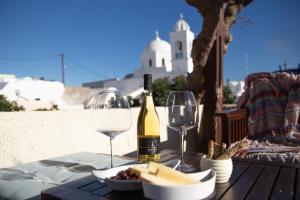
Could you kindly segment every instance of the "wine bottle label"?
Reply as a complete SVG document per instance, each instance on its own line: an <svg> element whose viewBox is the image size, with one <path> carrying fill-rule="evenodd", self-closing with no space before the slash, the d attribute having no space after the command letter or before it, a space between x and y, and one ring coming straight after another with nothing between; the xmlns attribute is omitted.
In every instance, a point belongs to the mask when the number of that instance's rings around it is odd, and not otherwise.
<svg viewBox="0 0 300 200"><path fill-rule="evenodd" d="M139 138L139 154L144 155L150 155L159 154L159 149L160 139L159 137L157 138Z"/></svg>

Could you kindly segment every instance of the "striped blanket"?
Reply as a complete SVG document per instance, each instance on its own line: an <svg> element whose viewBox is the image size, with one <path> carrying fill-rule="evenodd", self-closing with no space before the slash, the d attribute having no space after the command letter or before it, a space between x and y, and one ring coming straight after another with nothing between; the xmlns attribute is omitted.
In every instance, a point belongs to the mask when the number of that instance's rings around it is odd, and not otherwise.
<svg viewBox="0 0 300 200"><path fill-rule="evenodd" d="M300 118L299 114L300 110L300 75L296 75L282 72L280 73L258 73L249 75L245 81L245 91L240 98L238 104L238 108L247 108L248 116L249 138L262 140L266 141L267 140L278 143L300 142L300 128L299 126Z"/></svg>

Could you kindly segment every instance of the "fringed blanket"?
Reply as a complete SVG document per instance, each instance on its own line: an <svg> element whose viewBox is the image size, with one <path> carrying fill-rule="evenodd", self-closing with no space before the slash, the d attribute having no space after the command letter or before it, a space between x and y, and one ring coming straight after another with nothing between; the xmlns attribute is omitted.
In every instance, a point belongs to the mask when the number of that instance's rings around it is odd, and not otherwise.
<svg viewBox="0 0 300 200"><path fill-rule="evenodd" d="M288 163L300 163L300 146L286 146L284 145L271 143L267 141L265 142L259 142L256 140L247 140L248 144L246 147L239 151L234 155L234 157L247 158L261 160L277 162Z"/></svg>
<svg viewBox="0 0 300 200"><path fill-rule="evenodd" d="M300 142L300 129L299 125L300 119L299 115L300 109L300 75L297 75L285 73L255 73L257 74L252 74L247 77L245 83L245 91L239 100L238 105L239 108L247 108L248 114L248 134L250 138L255 139L267 140L278 143L288 143L289 141Z"/></svg>

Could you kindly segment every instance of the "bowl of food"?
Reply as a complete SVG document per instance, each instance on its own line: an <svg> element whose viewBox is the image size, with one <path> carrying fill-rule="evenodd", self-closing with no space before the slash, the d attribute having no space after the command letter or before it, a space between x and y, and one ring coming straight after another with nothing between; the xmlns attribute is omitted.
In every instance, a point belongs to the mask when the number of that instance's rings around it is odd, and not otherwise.
<svg viewBox="0 0 300 200"><path fill-rule="evenodd" d="M218 144L212 141L209 141L208 148L208 154L203 156L201 159L200 166L201 166L201 170L213 169L216 173L216 182L219 183L223 183L228 182L231 176L233 168L232 160L231 157L238 151L244 148L247 144L247 140L241 140L241 141L234 144L231 147L227 148L225 143L221 144Z"/></svg>
<svg viewBox="0 0 300 200"><path fill-rule="evenodd" d="M92 174L97 177L98 181L103 182L105 182L112 190L119 191L135 191L142 190L142 182L141 180L136 173L135 174L133 168L137 168L142 170L147 168L149 164L133 164L131 165L125 165L103 170L94 170L93 169ZM164 165L174 169L176 169L179 164L180 164L180 160L176 159L173 159L162 164Z"/></svg>
<svg viewBox="0 0 300 200"><path fill-rule="evenodd" d="M112 189L116 191L134 191L141 190L142 188L141 180L132 172L132 168L138 165L124 165L126 166L121 166L105 170L93 170L92 173L100 182L104 182ZM140 167L145 167L148 165L144 164L141 164Z"/></svg>

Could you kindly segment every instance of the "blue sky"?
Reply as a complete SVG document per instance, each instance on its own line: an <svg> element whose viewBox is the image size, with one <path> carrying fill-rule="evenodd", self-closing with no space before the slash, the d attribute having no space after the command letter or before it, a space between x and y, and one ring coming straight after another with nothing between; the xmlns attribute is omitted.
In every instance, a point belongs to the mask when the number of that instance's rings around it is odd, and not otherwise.
<svg viewBox="0 0 300 200"><path fill-rule="evenodd" d="M194 33L201 32L202 21L201 17L194 8L186 4L184 0L153 0L149 1L131 0L122 1L98 0L0 0L0 73L10 73L15 74L19 77L27 76L44 77L51 80L61 80L60 60L58 55L63 52L66 56L65 63L66 85L79 85L83 82L105 79L115 77L121 78L140 66L140 56L144 48L155 37L155 30L159 31L162 39L169 41L169 34L172 30L181 12ZM252 20L253 24L249 25L243 23L235 24L232 29L233 39L225 56L224 70L224 79L243 80L246 75L246 54L248 54L249 69L250 73L260 71L273 71L278 69L278 65L282 64L286 61L291 66L296 67L300 61L300 0L254 0L254 2L241 13L242 17Z"/></svg>

